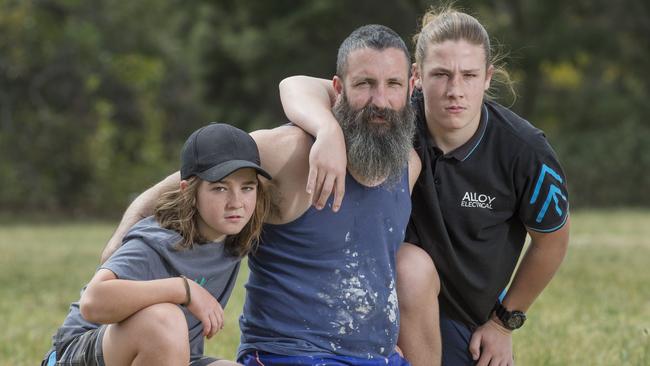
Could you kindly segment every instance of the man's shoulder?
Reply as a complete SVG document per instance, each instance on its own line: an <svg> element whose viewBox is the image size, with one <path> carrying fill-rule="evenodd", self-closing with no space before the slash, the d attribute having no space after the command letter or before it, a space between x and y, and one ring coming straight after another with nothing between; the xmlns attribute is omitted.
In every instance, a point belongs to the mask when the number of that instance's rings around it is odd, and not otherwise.
<svg viewBox="0 0 650 366"><path fill-rule="evenodd" d="M285 125L271 129L258 130L251 133L251 135L256 142L260 153L261 164L263 168L269 172L274 178L283 178L277 174L285 174L281 172L291 171L295 174L302 170L307 174L308 170L308 162L309 152L313 141L312 137L299 128L291 125Z"/></svg>
<svg viewBox="0 0 650 366"><path fill-rule="evenodd" d="M418 178L421 171L422 165L421 160L418 155L414 148L409 153L408 171L409 175L409 186L412 193L414 185Z"/></svg>
<svg viewBox="0 0 650 366"><path fill-rule="evenodd" d="M258 145L262 167L270 173L273 179L267 184L275 211L269 221L276 224L290 221L308 208L310 204L310 196L306 193L305 188L309 171L309 154L314 139L298 127L291 125L285 125L276 128L256 131L250 134Z"/></svg>
<svg viewBox="0 0 650 366"><path fill-rule="evenodd" d="M284 148L289 150L297 147L310 147L314 140L312 136L311 136L295 125L289 124L269 129L263 129L251 132L251 135L258 145L259 149L272 147L279 149Z"/></svg>

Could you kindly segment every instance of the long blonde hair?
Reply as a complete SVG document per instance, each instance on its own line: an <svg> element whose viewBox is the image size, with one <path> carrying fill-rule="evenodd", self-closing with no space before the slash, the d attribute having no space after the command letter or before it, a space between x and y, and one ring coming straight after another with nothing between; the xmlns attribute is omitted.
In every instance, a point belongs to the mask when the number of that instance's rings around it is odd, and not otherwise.
<svg viewBox="0 0 650 366"><path fill-rule="evenodd" d="M516 93L514 89L514 84L503 64L503 56L493 51L488 33L481 23L474 17L455 8L453 3L444 3L438 7L432 7L422 16L420 31L412 37L415 44L415 58L417 66L421 73L429 45L442 43L449 40L456 41L464 40L471 44L481 46L485 52L486 70L490 66L494 67L492 79L501 84L513 95L513 103L516 98ZM489 89L486 93L487 99L495 99Z"/></svg>
<svg viewBox="0 0 650 366"><path fill-rule="evenodd" d="M178 232L183 237L177 245L178 250L190 249L196 244L202 244L208 241L200 233L198 227L197 192L202 180L194 175L187 180L188 184L186 188L182 190L180 188L166 193L160 197L154 210L154 215L161 227ZM257 195L257 202L253 215L240 233L228 236L225 242L226 251L230 254L241 258L254 250L258 244L263 224L269 211L270 203L270 198L263 183L258 176Z"/></svg>

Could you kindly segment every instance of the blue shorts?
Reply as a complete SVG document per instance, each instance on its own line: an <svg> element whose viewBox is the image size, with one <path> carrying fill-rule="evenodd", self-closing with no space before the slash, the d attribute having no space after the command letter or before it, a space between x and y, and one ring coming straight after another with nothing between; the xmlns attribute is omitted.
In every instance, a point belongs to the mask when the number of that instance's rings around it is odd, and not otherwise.
<svg viewBox="0 0 650 366"><path fill-rule="evenodd" d="M255 351L243 355L238 361L245 366L288 366L303 365L307 366L316 365L339 366L350 366L354 365L363 366L410 366L409 362L397 353L393 353L388 358L372 359L361 358L346 356L287 356Z"/></svg>
<svg viewBox="0 0 650 366"><path fill-rule="evenodd" d="M473 331L467 326L460 322L451 319L445 316L442 312L440 315L440 325L442 345L442 366L454 366L475 365L476 362L472 359L471 353L469 351L469 345Z"/></svg>

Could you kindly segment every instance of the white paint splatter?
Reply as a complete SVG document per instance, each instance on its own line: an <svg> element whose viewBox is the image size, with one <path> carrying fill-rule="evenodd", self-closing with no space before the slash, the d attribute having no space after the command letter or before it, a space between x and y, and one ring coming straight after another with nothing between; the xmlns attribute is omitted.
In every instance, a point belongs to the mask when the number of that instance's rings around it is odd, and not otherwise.
<svg viewBox="0 0 650 366"><path fill-rule="evenodd" d="M367 304L361 304L363 305L358 305L355 309L355 311L362 314L366 315L373 309Z"/></svg>
<svg viewBox="0 0 650 366"><path fill-rule="evenodd" d="M335 302L329 295L322 292L318 292L320 293L317 293L318 298L324 300L324 301L330 308L333 307L333 306Z"/></svg>
<svg viewBox="0 0 650 366"><path fill-rule="evenodd" d="M388 302L385 311L388 315L389 321L394 322L397 320L397 316L398 300L393 279L389 287L391 291L387 301Z"/></svg>
<svg viewBox="0 0 650 366"><path fill-rule="evenodd" d="M376 259L365 250L358 250L351 237L351 231L345 234L345 240L350 242L350 247L340 249L339 253L343 255L342 262L338 268L334 268L330 275L322 284L326 284L317 295L319 299L330 309L324 315L327 319L329 337L333 340L332 349L337 346L335 340L350 337L368 328L368 320L377 316L394 325L377 331L383 333L390 338L397 338L393 334L399 312L397 308L397 299L394 278L388 279L388 273L393 273L392 267L386 272L376 265ZM392 223L386 222L384 227L394 233L395 227ZM389 286L379 288L380 283L388 283L381 280L391 281ZM378 348L374 348L373 355L377 352ZM383 348L382 352L387 352L387 348Z"/></svg>

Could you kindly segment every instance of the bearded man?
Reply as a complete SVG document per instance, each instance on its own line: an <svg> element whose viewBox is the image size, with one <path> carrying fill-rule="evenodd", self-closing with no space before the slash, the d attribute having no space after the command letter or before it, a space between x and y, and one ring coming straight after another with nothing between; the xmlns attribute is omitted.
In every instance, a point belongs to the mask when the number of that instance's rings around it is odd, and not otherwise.
<svg viewBox="0 0 650 366"><path fill-rule="evenodd" d="M340 46L336 75L333 79L336 101L334 111L339 119L347 147L348 160L344 204L331 210L319 210L311 205L316 195L303 190L309 178L309 155L314 139L297 127L285 126L251 133L260 151L262 167L274 177L267 185L272 197L273 209L265 224L259 248L249 258L250 274L243 313L240 318L241 340L237 360L246 365L344 365L405 365L409 364L396 350L399 327L399 313L396 288L396 254L403 240L411 209L410 192L420 171L420 162L412 147L414 115L408 100L413 87L409 77L410 55L402 39L391 29L375 24L356 29ZM169 187L178 186L176 173L143 194L132 204L104 254L110 254L113 243L135 218L146 214L156 197Z"/></svg>

